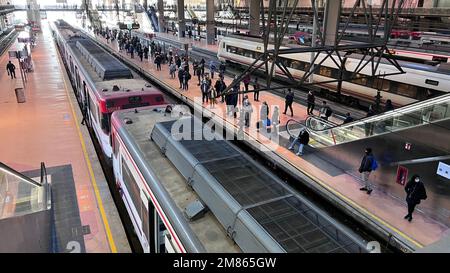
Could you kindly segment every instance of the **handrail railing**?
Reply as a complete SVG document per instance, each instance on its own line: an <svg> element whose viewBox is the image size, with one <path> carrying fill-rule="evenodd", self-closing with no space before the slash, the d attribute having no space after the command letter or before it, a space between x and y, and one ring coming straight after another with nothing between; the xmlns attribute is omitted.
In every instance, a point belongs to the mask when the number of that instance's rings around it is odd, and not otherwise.
<svg viewBox="0 0 450 273"><path fill-rule="evenodd" d="M450 118L450 94L449 94L417 103L383 113L340 125L335 125L331 122L312 116L308 117L305 123L310 133L314 139L322 139L319 142L326 146L339 144L381 134L386 133L390 133L420 125L433 124L439 121Z"/></svg>

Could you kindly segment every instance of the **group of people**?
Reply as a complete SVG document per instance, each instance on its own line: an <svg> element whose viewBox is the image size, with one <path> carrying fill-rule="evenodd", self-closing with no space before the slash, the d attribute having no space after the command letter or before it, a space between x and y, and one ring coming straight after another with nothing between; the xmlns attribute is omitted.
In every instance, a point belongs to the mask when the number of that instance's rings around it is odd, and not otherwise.
<svg viewBox="0 0 450 273"><path fill-rule="evenodd" d="M223 62L218 66L213 62L208 63L209 73L205 73L206 62L203 58L198 61L194 59L192 63L193 74L197 77L202 96L202 103L209 103L213 108L216 103L216 98L220 98L222 103L226 103L226 114L235 118L239 115L239 120L238 124L242 127L250 127L253 108L248 95L244 94L242 100L242 108L238 109L239 92L250 92L249 87L252 82L250 74L245 75L242 80L244 87L242 91L240 82L235 85L230 92L223 93L227 86L224 80L224 75L226 67ZM191 77L188 58L176 55L170 47L167 53L162 53L160 46L152 41L150 47L142 45L137 37L130 37L127 33L107 31L102 33L107 40L116 38L119 42L119 50L125 49L132 56L136 51L142 62L143 58L148 59L149 55L153 58L157 70L161 70L161 64L168 63L171 78L178 78L181 90L188 90ZM405 187L408 212L404 219L411 221L414 208L423 200L427 198L425 187L419 175L413 175ZM378 166L371 148L366 148L358 170L365 185L359 189L370 195L373 189L369 179L371 173L376 170ZM277 129L280 122L279 117L279 110L276 105L270 120L269 115L269 104L265 101L261 104L259 121L255 124L258 129L271 127ZM296 155L300 156L304 155L304 147L308 145L310 138L308 130L304 127L291 142L288 149L292 150L298 145ZM289 111L292 117L294 113L292 106L295 98L294 92L289 87L285 96L284 115ZM318 114L321 119L328 120L333 113L331 107L323 100ZM309 91L306 99L308 115L312 115L316 105L314 92ZM259 94L260 86L256 77L253 83L253 101L259 101ZM15 77L14 66L11 62L6 66L11 78ZM387 99L384 111L393 110L392 102ZM344 124L354 121L350 113L346 113ZM366 125L366 135L370 135L374 132L372 125ZM375 115L374 107L370 105L367 117ZM212 84L217 71L218 79Z"/></svg>

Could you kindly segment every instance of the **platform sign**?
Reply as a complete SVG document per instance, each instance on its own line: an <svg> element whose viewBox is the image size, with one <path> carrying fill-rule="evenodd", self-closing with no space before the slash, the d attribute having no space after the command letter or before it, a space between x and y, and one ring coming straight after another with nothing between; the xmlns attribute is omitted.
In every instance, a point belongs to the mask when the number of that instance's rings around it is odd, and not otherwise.
<svg viewBox="0 0 450 273"><path fill-rule="evenodd" d="M437 170L437 174L448 179L450 179L450 165L446 164L443 162L439 162Z"/></svg>

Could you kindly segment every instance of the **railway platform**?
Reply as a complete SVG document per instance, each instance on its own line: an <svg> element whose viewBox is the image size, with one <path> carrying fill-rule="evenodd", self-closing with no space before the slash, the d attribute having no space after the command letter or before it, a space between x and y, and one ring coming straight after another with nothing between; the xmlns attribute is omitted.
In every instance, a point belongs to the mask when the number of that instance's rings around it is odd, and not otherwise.
<svg viewBox="0 0 450 273"><path fill-rule="evenodd" d="M25 103L16 103L14 89L23 87L17 60L12 60L16 67L16 79L10 79L5 70L9 57L7 53L1 56L0 63L2 85L0 87L0 126L2 133L0 145L0 161L31 178L39 177L39 167L41 162L45 163L52 190L53 230L53 252L113 252L131 252L128 241L92 142L86 127L80 124L82 115L78 107L62 62L59 56L48 25L43 23L42 33L37 34L37 45L32 52L34 72L28 74L24 90L26 99Z"/></svg>
<svg viewBox="0 0 450 273"><path fill-rule="evenodd" d="M257 130L255 126L259 113L253 113L250 128L244 129L245 143L279 168L302 181L310 188L333 203L337 207L341 209L372 231L392 242L396 242L405 252L413 252L439 241L450 233L450 229L446 224L428 216L419 210L411 223L402 218L407 213L406 202L393 197L385 190L381 188L375 188L372 194L368 195L359 189L363 183L355 174L338 168L332 164L319 159L313 155L300 157L288 150L286 140L280 140L280 145L273 146L274 142L265 134ZM197 85L197 77L193 75L191 66L190 70L192 77L187 91L182 91L177 78L173 79L170 78L167 65L163 65L161 71L157 71L155 66L151 60L140 61L138 57L132 58L123 52L119 52L116 42L107 44L103 37L96 37L97 41L120 59L145 75L155 83L192 107L203 110L203 115L209 116L216 123L223 124L237 135L239 128L238 120L226 115L226 105L219 100L213 108L208 104L202 104L200 89ZM284 99L268 92L261 92L259 101L253 101L253 94L248 94L252 105L259 109L262 102L266 101L271 109L269 116L270 118L273 112L274 106L278 106L280 111L280 124L285 124L289 119L306 120L306 107L298 103L293 104L294 113L293 117L281 114L284 110ZM225 81L227 85L231 83L232 79L225 75ZM317 108L313 114L317 115Z"/></svg>

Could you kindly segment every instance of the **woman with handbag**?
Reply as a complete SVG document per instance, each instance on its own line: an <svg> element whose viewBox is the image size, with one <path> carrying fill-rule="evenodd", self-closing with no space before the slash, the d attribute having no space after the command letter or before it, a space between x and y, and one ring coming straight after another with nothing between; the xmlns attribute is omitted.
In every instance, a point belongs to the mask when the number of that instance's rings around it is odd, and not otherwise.
<svg viewBox="0 0 450 273"><path fill-rule="evenodd" d="M413 175L405 187L405 191L407 195L406 199L408 207L408 214L403 218L411 222L412 218L412 214L416 206L416 205L420 204L421 200L426 200L427 196L424 184L421 180L419 176L420 175Z"/></svg>

